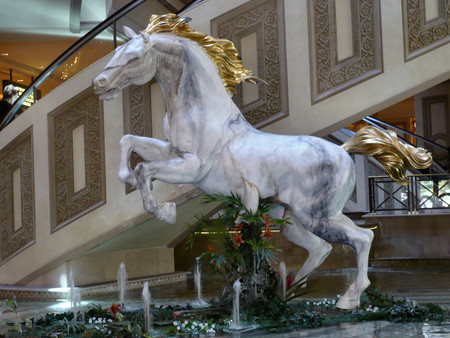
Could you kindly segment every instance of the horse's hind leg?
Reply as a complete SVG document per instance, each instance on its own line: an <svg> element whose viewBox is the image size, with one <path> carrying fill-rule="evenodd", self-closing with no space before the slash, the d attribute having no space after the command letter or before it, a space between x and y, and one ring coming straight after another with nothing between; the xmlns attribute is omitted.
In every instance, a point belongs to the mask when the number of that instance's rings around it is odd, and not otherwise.
<svg viewBox="0 0 450 338"><path fill-rule="evenodd" d="M368 263L369 253L374 234L371 230L360 228L353 223L347 216L341 214L332 218L320 220L319 224L312 229L314 234L329 242L345 244L350 246L356 251L357 265L357 272L355 280L350 286L345 293L339 300L336 306L343 309L351 309L358 306L361 294L370 284L367 274L368 270Z"/></svg>
<svg viewBox="0 0 450 338"><path fill-rule="evenodd" d="M296 275L293 282L295 283L305 278L321 264L325 260L332 250L332 246L324 240L320 238L304 228L294 217L291 217L291 213L287 211L285 217L290 217L292 224L286 226L282 229L282 233L285 238L297 245L306 249L309 255L307 259L300 270Z"/></svg>

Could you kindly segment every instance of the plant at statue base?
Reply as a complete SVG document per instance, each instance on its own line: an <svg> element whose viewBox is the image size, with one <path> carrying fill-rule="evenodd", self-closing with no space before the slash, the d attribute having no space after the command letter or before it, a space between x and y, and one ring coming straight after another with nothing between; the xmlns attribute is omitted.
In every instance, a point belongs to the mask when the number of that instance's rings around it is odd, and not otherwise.
<svg viewBox="0 0 450 338"><path fill-rule="evenodd" d="M213 265L216 272L221 273L227 282L222 294L222 301L230 304L233 296L233 284L238 278L242 286L242 298L244 306L258 299L268 300L279 299L276 274L270 264L275 261L277 249L271 242L272 234L272 226L281 227L289 223L288 219L271 218L267 215L274 206L266 201L260 201L257 211L247 210L239 196L235 195L227 196L221 194L205 195L204 203L223 202L224 206L220 213L214 219L199 215L197 224L187 226L191 229L187 242L187 247L191 249L201 232L209 231L209 250L200 255L202 261L206 261Z"/></svg>

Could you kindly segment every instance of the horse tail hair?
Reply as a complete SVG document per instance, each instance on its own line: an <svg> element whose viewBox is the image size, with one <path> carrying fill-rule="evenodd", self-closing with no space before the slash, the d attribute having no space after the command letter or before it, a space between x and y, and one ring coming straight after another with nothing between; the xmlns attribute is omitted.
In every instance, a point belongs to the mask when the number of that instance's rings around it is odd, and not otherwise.
<svg viewBox="0 0 450 338"><path fill-rule="evenodd" d="M377 128L371 126L367 126L362 128L346 142L342 146L349 154L353 153L372 157L379 161L384 167L390 177L395 181L406 186L409 182L406 173L407 168L425 169L432 165L432 157L430 152L423 148L417 147L417 148L399 141L395 132L388 130L383 131Z"/></svg>

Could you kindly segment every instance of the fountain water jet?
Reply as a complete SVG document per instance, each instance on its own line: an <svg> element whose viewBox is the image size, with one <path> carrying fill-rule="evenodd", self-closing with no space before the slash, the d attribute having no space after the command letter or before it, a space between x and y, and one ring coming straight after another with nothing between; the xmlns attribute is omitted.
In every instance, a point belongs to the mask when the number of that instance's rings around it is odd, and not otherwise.
<svg viewBox="0 0 450 338"><path fill-rule="evenodd" d="M146 281L143 288L142 295L143 300L144 304L144 316L145 326L146 332L150 332L152 328L152 324L151 319L152 321L150 309L151 301L151 294L148 287L148 282Z"/></svg>
<svg viewBox="0 0 450 338"><path fill-rule="evenodd" d="M201 277L201 264L200 257L196 257L196 267L194 273L194 281L197 292L197 295L198 299L192 303L192 306L199 308L204 307L208 307L210 303L208 303L202 299Z"/></svg>
<svg viewBox="0 0 450 338"><path fill-rule="evenodd" d="M281 261L279 265L279 270L281 289L282 300L286 301L286 294L287 284L286 286L287 278L287 274L286 265L284 261Z"/></svg>
<svg viewBox="0 0 450 338"><path fill-rule="evenodd" d="M75 291L74 282L73 271L71 267L69 274L70 295L71 310L75 313L74 311L75 305L75 300L74 302L75 295Z"/></svg>
<svg viewBox="0 0 450 338"><path fill-rule="evenodd" d="M124 262L121 262L119 268L117 276L117 282L119 293L119 302L123 309L125 306L124 301L126 289L127 279L127 273Z"/></svg>
<svg viewBox="0 0 450 338"><path fill-rule="evenodd" d="M233 306L232 323L230 329L235 330L241 330L242 328L240 324L240 316L239 301L241 290L241 284L238 278L234 283L233 285L234 293L235 293L233 301Z"/></svg>

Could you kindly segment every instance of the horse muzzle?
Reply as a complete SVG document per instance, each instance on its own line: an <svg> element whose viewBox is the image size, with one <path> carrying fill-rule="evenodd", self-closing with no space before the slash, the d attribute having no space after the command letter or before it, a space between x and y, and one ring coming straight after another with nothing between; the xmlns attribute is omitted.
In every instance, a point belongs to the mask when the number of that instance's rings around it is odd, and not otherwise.
<svg viewBox="0 0 450 338"><path fill-rule="evenodd" d="M104 76L100 74L100 75L93 79L92 84L95 94L99 95L100 100L110 100L114 99L117 95L119 91L119 88L114 86L115 87L111 87L110 88L108 79Z"/></svg>

